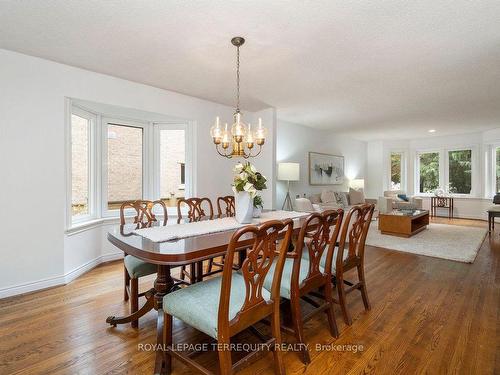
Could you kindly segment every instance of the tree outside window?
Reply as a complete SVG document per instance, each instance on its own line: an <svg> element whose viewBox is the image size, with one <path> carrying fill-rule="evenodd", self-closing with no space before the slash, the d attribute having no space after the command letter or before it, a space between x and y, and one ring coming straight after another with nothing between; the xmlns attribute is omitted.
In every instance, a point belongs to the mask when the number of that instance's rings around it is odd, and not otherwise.
<svg viewBox="0 0 500 375"><path fill-rule="evenodd" d="M472 164L472 150L456 150L448 152L449 160L448 166L449 176L449 192L456 194L470 194L472 189L472 180L471 176Z"/></svg>
<svg viewBox="0 0 500 375"><path fill-rule="evenodd" d="M391 153L390 157L391 159L391 190L399 190L401 189L401 185L402 163L402 153Z"/></svg>
<svg viewBox="0 0 500 375"><path fill-rule="evenodd" d="M428 152L419 154L420 178L420 193L431 193L439 187L439 152Z"/></svg>

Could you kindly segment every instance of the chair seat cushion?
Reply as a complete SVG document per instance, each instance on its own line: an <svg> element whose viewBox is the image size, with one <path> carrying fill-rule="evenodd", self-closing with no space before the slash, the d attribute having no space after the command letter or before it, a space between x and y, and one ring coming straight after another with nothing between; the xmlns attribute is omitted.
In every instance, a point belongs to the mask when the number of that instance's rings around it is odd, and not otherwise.
<svg viewBox="0 0 500 375"><path fill-rule="evenodd" d="M127 270L131 278L137 278L153 274L157 272L157 266L154 264L148 263L140 259L130 255L126 255L124 259L124 263Z"/></svg>
<svg viewBox="0 0 500 375"><path fill-rule="evenodd" d="M163 297L163 310L167 313L177 318L212 337L217 339L218 319L219 302L220 298L222 277L216 277L192 285L168 294ZM241 309L244 303L246 295L246 290L244 277L238 273L234 272L232 276L231 293L230 292L229 320L233 319ZM265 300L270 300L270 294L267 290L263 289L261 294Z"/></svg>
<svg viewBox="0 0 500 375"><path fill-rule="evenodd" d="M290 299L291 293L291 281L294 259L286 258L281 281L280 290L280 296L287 299ZM275 268L276 264L276 259L272 264L264 282L264 288L271 292L274 273ZM309 268L309 263L307 259L302 259L300 263L299 284L307 277Z"/></svg>

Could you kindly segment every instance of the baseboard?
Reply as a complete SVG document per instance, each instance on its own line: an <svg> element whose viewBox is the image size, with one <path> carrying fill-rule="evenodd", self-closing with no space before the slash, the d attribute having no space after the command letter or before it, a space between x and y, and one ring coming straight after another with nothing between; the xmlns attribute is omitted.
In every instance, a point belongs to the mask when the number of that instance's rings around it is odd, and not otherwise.
<svg viewBox="0 0 500 375"><path fill-rule="evenodd" d="M0 299L19 295L67 284L99 265L106 262L117 260L123 258L123 253L121 252L102 255L68 272L63 275L18 285L0 288Z"/></svg>

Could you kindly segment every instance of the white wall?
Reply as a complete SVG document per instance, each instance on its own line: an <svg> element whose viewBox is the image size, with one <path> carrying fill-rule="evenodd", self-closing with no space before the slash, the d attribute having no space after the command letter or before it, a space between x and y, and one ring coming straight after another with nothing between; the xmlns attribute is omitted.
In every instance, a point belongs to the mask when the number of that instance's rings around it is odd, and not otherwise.
<svg viewBox="0 0 500 375"><path fill-rule="evenodd" d="M389 156L392 151L400 151L404 153L406 161L406 190L409 195L416 194L415 177L417 150L443 150L464 147L472 147L475 151L473 162L473 195L469 197L463 197L455 198L455 217L482 219L487 219L486 209L490 206L493 193L489 187L491 177L489 171L491 167L487 156L490 145L500 143L500 128L488 131L450 136L435 136L426 138L397 141L376 141L368 142L367 149L367 164L369 172L365 184L370 190L370 195L376 197L382 195L384 190L389 190ZM424 197L424 208L430 208L430 197ZM448 211L440 211L442 215L446 215Z"/></svg>
<svg viewBox="0 0 500 375"><path fill-rule="evenodd" d="M308 153L311 151L345 156L345 172L347 177L351 179L365 177L366 143L343 136L337 136L334 132L316 129L280 120L277 123L276 159L277 163L282 162L296 162L300 163L300 181L291 183L290 192L293 202L296 195L304 196L308 196L313 193L318 193L326 188L334 190L344 191L348 191L348 178L343 185L319 186L313 186L309 185L308 166ZM287 183L282 181L276 181L277 198L276 202L277 208L281 207L286 194Z"/></svg>
<svg viewBox="0 0 500 375"><path fill-rule="evenodd" d="M0 229L0 297L42 285L49 286L60 281L65 274L93 260L98 253L103 254L103 231L75 235L71 239L65 238L65 205L66 201L65 156L65 98L69 97L171 116L195 122L196 132L195 143L197 172L195 178L195 194L214 198L220 194L231 193L232 170L235 160L227 160L217 155L209 135L209 129L216 115L222 116L229 121L232 117L233 109L226 106L128 81L0 49L0 156L1 174L0 195L3 199L2 222ZM270 180L270 189L266 194L267 207L271 206L274 193L272 188L275 164L274 142L275 116L274 108L256 114L248 113L247 117L255 121L260 114L269 130L268 140L263 152L256 162ZM42 280L46 281L24 288L18 286ZM88 241L83 247L80 241Z"/></svg>

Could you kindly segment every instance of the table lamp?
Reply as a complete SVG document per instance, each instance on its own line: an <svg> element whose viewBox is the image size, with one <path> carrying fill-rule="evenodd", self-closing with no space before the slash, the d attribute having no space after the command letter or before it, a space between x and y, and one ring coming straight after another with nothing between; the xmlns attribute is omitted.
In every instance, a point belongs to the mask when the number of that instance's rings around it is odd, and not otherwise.
<svg viewBox="0 0 500 375"><path fill-rule="evenodd" d="M300 181L300 163L291 163L285 162L287 163L278 163L278 180L287 181L288 186L287 187L287 193L285 199L283 203L282 210L286 210L293 211L293 206L290 195L290 181Z"/></svg>

